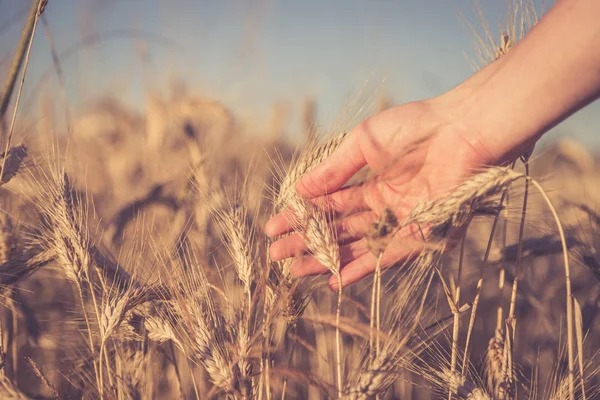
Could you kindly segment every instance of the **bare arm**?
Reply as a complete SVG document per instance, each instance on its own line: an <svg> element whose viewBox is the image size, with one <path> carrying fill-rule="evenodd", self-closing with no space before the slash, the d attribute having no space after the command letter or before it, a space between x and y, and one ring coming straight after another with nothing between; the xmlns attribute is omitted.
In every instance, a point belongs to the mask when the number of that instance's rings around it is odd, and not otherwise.
<svg viewBox="0 0 600 400"><path fill-rule="evenodd" d="M496 160L518 156L514 151L519 150L524 143L531 143L538 139L548 130L576 111L593 101L600 96L600 2L595 0L561 0L548 12L526 37L504 56L447 94L439 97L452 104L449 108L455 122L479 134L482 144Z"/></svg>
<svg viewBox="0 0 600 400"><path fill-rule="evenodd" d="M484 166L505 163L524 153L550 128L600 96L600 0L560 0L524 39L506 54L452 90L435 98L394 107L364 121L352 130L347 138L331 156L302 177L296 185L297 193L307 198L326 197L337 213L340 232L350 238L340 243L343 285L351 284L370 274L375 269L376 259L369 249L365 234L384 209L391 209L400 220L419 202L445 195L466 177ZM273 261L304 254L307 249L300 235L289 235L274 242L270 250ZM385 250L382 261L383 266L388 266L413 254L416 248L406 248L411 233L401 231ZM300 257L292 266L292 271L299 276L327 272L325 268L312 257ZM365 164L380 178L360 186L340 189ZM285 216L280 214L273 217L264 228L268 235L276 237L292 229ZM330 284L335 291L338 280L332 277ZM410 155L405 153L406 148L412 148Z"/></svg>

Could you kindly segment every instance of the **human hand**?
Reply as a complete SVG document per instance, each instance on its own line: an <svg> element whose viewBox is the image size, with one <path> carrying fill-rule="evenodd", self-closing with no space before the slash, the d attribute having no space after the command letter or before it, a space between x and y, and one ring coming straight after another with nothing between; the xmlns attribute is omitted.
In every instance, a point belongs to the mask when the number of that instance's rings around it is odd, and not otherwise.
<svg viewBox="0 0 600 400"><path fill-rule="evenodd" d="M451 91L435 99L394 107L363 122L352 131L335 153L303 177L295 186L298 194L327 206L338 214L342 283L346 285L357 281L375 270L376 257L369 252L365 234L386 208L392 210L400 221L415 204L445 195L468 175L481 167L501 164L527 152L544 133L576 111L600 97L600 52L590 52L600 41L594 11L600 8L596 2L558 2L527 36L499 59L484 68ZM416 250L413 239L422 239L413 226L400 230L389 244L382 258L382 267L404 259ZM292 234L273 243L269 252L274 260L305 254L306 248L299 234ZM326 272L312 257L300 257L292 265L292 272L299 276ZM287 216L279 213L266 224L265 231L269 236L275 237L293 230ZM341 188L363 166L369 166L376 178L360 186ZM573 21L578 21L579 30L572 32ZM338 279L332 279L329 284L335 289ZM557 42L564 51L556 52Z"/></svg>
<svg viewBox="0 0 600 400"><path fill-rule="evenodd" d="M366 120L354 129L331 156L302 177L296 184L296 193L336 213L340 248L342 285L347 286L375 271L377 256L370 251L366 235L385 209L390 209L400 221L421 201L438 198L446 194L476 169L500 162L486 148L478 133L455 123L444 99L439 98L394 107ZM326 273L327 269L311 256L305 256L306 246L300 234L291 234L274 242L269 251L274 262L300 255L291 266L291 272L297 276ZM415 227L402 228L391 240L382 255L381 267L389 266L414 254L422 244L421 232ZM276 237L293 230L289 215L282 213L270 219L265 228L269 237ZM364 166L368 166L376 177L363 184L347 187L342 186ZM333 276L329 283L333 290L337 290L338 280Z"/></svg>

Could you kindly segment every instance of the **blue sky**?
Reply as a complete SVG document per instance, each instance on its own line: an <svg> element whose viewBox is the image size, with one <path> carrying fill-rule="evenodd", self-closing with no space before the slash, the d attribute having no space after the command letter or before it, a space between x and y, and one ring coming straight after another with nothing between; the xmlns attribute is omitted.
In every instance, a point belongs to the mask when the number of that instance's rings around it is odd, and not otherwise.
<svg viewBox="0 0 600 400"><path fill-rule="evenodd" d="M195 92L221 100L243 118L265 122L274 103L286 102L297 115L301 103L310 95L317 100L319 119L326 125L338 118L347 99L374 100L379 92L388 95L397 103L435 96L453 87L473 73L476 54L470 29L462 18L475 27L482 26L473 11L473 0L172 0L50 0L46 15L57 50L61 54L69 101L79 111L100 95L112 95L135 107L143 107L144 94L151 90L165 92L173 81L180 80ZM25 113L34 113L43 96L58 95L48 44L41 28L35 39L23 103ZM0 72L6 72L29 6L26 0L0 0ZM591 146L600 146L600 138L596 131L600 124L600 106L597 102L559 126L549 136L569 135ZM506 17L506 2L497 0L479 0L492 32L499 32ZM95 36L102 38L73 52L74 45Z"/></svg>

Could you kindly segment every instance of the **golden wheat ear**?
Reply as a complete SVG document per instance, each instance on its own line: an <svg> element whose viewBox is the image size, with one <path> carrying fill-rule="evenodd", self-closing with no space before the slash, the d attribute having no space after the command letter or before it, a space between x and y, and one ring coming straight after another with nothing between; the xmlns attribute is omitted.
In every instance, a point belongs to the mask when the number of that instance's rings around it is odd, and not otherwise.
<svg viewBox="0 0 600 400"><path fill-rule="evenodd" d="M27 147L23 144L17 146L9 148L8 152L3 152L0 156L0 162L3 166L3 170L2 175L0 178L0 186L7 183L14 178L23 166L26 158L28 154Z"/></svg>

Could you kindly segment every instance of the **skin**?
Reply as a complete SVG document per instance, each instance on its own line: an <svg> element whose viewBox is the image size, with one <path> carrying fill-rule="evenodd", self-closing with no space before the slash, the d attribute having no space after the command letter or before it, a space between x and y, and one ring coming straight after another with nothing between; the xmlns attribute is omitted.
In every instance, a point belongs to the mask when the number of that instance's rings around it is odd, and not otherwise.
<svg viewBox="0 0 600 400"><path fill-rule="evenodd" d="M332 210L338 217L343 287L358 281L375 271L376 257L369 251L365 236L384 208L390 208L400 220L419 202L444 196L465 178L487 166L504 164L531 150L538 139L551 128L600 96L600 26L597 22L600 15L600 2L596 0L562 0L557 3L524 38L505 55L489 65L452 90L435 98L393 107L364 121L354 128L339 148L327 159L303 176L296 185L296 193ZM269 250L274 261L296 256L291 272L298 276L327 273L326 269L310 256L302 256L307 247L297 233L276 240ZM394 236L384 252L382 266L389 266L410 256L420 249L422 237L415 227L407 227ZM271 218L265 227L266 234L274 238L291 231L290 216L284 212ZM367 165L376 177L361 186L345 186L352 177ZM329 283L331 288L337 291L338 279L333 276Z"/></svg>

